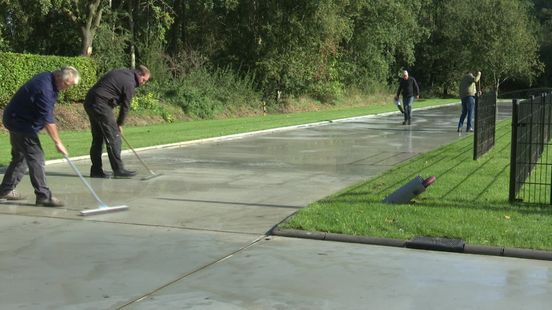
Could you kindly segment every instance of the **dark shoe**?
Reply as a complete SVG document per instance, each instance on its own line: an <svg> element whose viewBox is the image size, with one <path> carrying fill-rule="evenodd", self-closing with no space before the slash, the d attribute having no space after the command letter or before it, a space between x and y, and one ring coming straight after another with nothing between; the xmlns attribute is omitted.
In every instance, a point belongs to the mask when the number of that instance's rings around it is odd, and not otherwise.
<svg viewBox="0 0 552 310"><path fill-rule="evenodd" d="M36 206L49 207L61 207L64 205L63 202L55 197L52 196L50 199L43 198L41 199L37 199L35 204Z"/></svg>
<svg viewBox="0 0 552 310"><path fill-rule="evenodd" d="M25 197L23 196L18 192L14 190L12 190L7 193L0 195L0 199L5 199L11 201L21 200L25 200Z"/></svg>
<svg viewBox="0 0 552 310"><path fill-rule="evenodd" d="M411 120L408 120L407 123L409 125L411 125Z"/></svg>
<svg viewBox="0 0 552 310"><path fill-rule="evenodd" d="M403 120L402 125L406 125L406 121L404 121Z"/></svg>
<svg viewBox="0 0 552 310"><path fill-rule="evenodd" d="M105 178L107 179L112 177L113 176L109 173L106 173L103 171L99 172L91 172L90 175L91 178Z"/></svg>
<svg viewBox="0 0 552 310"><path fill-rule="evenodd" d="M136 175L136 171L131 171L124 169L120 169L122 170L116 171L114 173L115 178L130 178Z"/></svg>

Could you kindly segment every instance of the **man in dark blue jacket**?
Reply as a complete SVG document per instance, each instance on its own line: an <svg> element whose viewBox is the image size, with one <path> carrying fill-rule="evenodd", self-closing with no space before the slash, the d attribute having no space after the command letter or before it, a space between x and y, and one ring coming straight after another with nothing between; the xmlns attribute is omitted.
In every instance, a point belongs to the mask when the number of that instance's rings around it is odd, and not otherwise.
<svg viewBox="0 0 552 310"><path fill-rule="evenodd" d="M53 196L46 184L44 166L44 153L37 133L44 128L55 144L57 151L65 155L68 153L59 136L54 116L54 106L58 97L58 93L78 83L80 79L78 71L72 67L64 67L57 71L40 73L23 85L16 93L6 107L3 114L3 124L9 130L10 138L12 159L4 175L0 188L0 198L11 200L20 200L25 198L14 190L21 180L28 166L30 179L35 192L37 206L56 207L63 206L62 202Z"/></svg>
<svg viewBox="0 0 552 310"><path fill-rule="evenodd" d="M408 124L409 126L411 123L411 118L412 104L414 100L414 95L418 100L419 96L419 88L417 83L414 77L410 76L407 70L403 70L396 96L395 95L395 100L398 100L402 91L404 110L404 120L402 124L404 125Z"/></svg>
<svg viewBox="0 0 552 310"><path fill-rule="evenodd" d="M130 104L135 92L135 88L143 85L150 79L150 72L146 67L141 65L136 69L118 69L110 71L105 75L89 90L84 103L84 107L89 117L91 126L92 138L92 142L90 150L90 156L92 164L90 174L91 177L100 178L106 178L110 176L105 173L102 167L102 155L104 141L106 144L108 156L115 178L126 178L134 176L137 172L125 170L121 157L121 138L122 128L127 114L130 108ZM119 113L116 120L112 109L119 106Z"/></svg>

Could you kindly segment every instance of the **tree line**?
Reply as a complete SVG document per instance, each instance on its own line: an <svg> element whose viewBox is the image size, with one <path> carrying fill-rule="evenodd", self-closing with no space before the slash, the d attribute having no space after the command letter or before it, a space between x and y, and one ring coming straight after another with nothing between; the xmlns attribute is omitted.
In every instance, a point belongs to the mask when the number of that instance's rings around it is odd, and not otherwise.
<svg viewBox="0 0 552 310"><path fill-rule="evenodd" d="M269 102L279 97L308 95L329 102L354 88L369 94L395 85L398 71L403 68L408 69L417 79L425 93L455 95L459 77L468 70L483 72L483 84L487 88L550 86L552 81L552 4L550 0L222 0L43 0L37 1L15 0L0 0L0 51L54 55L84 55L95 59L102 73L112 68L133 66L136 62L148 65L157 83L174 85L174 89L159 88L167 93L176 92L179 81L199 70L210 72L224 72L246 79Z"/></svg>

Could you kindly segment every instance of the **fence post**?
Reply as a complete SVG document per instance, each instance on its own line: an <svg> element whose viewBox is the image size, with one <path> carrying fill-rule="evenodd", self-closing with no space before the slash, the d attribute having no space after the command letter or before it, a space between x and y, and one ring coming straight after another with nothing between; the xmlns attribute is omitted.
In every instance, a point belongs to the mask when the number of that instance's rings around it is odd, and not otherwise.
<svg viewBox="0 0 552 310"><path fill-rule="evenodd" d="M536 130L534 120L535 122L536 115L534 106L535 100L535 95L530 95L530 106L529 129L528 133L529 135L528 142L529 147L528 156L527 162L522 162L526 166L523 177L524 181L520 183L525 184L530 177L534 167L535 161L537 160L538 146L534 146L535 142L534 141L536 135L538 135L538 130ZM524 196L528 196L530 198L534 197L531 194L531 190L535 191L535 186L525 186L523 191ZM537 147L537 151L532 150Z"/></svg>
<svg viewBox="0 0 552 310"><path fill-rule="evenodd" d="M515 201L516 195L516 185L517 147L517 135L518 113L519 103L517 99L513 99L512 110L512 121L511 128L512 126L511 135L511 146L510 169L510 175L509 198L509 202L512 203Z"/></svg>
<svg viewBox="0 0 552 310"><path fill-rule="evenodd" d="M547 98L544 100L548 99L548 105L547 103L548 109L548 137L547 141L551 139L550 138L552 135L552 126L549 125L552 123L552 92L548 92L550 93L547 93Z"/></svg>
<svg viewBox="0 0 552 310"><path fill-rule="evenodd" d="M473 156L473 160L477 160L477 156L479 151L478 148L478 133L481 129L479 125L479 114L480 114L478 110L481 109L480 104L479 95L480 94L476 93L475 100L475 104L474 111L475 115L474 120L474 124L471 126L475 128L473 134L474 139Z"/></svg>
<svg viewBox="0 0 552 310"><path fill-rule="evenodd" d="M547 131L546 130L547 134L546 140L544 146L546 148L548 148L548 142L550 139L551 132L552 114L552 92L547 92L549 93L544 93L543 103L545 108L545 113L543 114L547 114L547 123L546 125L548 126ZM550 189L550 203L552 206L552 176L551 174ZM546 110L548 110L548 113L546 113ZM548 169L545 170L548 171Z"/></svg>

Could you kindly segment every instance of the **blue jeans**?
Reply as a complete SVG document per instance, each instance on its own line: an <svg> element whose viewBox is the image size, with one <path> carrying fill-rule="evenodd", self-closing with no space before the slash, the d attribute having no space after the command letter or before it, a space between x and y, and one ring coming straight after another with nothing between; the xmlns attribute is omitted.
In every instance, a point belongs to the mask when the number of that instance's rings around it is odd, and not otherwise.
<svg viewBox="0 0 552 310"><path fill-rule="evenodd" d="M462 110L458 125L459 129L463 127L464 120L467 115L467 130L472 129L473 129L472 122L473 112L475 104L475 97L473 96L466 96L461 98L462 108Z"/></svg>
<svg viewBox="0 0 552 310"><path fill-rule="evenodd" d="M407 97L403 97L404 111L404 121L408 121L411 119L412 109L412 104L414 100L414 96L411 96Z"/></svg>

